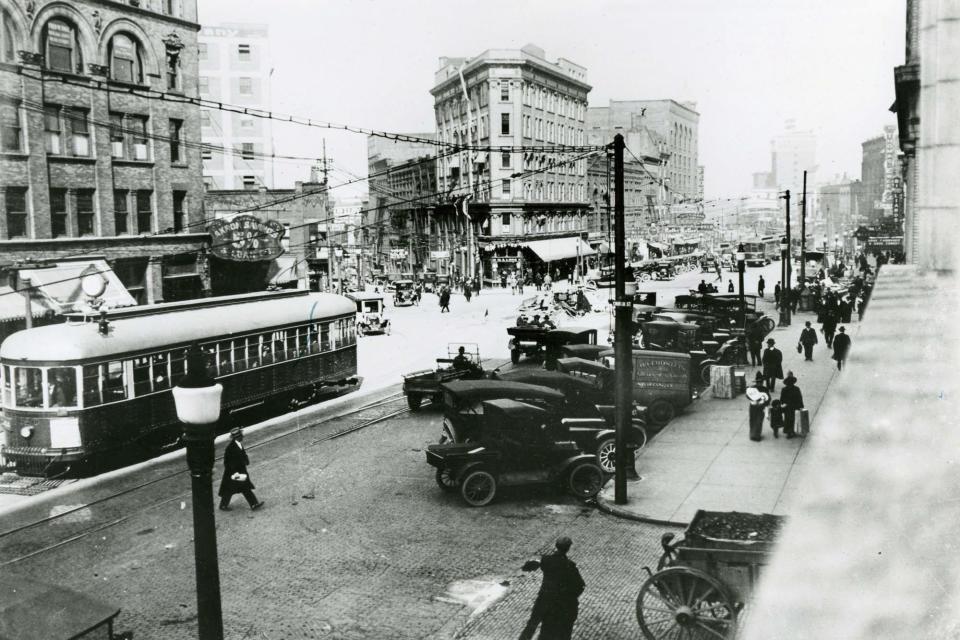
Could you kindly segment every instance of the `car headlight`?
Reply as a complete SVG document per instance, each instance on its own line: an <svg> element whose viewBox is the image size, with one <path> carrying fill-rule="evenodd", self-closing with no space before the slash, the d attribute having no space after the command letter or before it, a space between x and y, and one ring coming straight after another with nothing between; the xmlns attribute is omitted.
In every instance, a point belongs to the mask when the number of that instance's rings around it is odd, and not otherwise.
<svg viewBox="0 0 960 640"><path fill-rule="evenodd" d="M33 434L34 428L33 426L27 426L20 428L19 433L22 438L27 439L31 438Z"/></svg>

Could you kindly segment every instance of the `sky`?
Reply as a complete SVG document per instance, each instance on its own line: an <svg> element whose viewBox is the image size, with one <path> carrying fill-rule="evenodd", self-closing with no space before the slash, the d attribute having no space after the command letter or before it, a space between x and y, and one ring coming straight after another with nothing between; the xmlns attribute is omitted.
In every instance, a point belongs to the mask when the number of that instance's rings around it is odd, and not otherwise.
<svg viewBox="0 0 960 640"><path fill-rule="evenodd" d="M705 199L745 195L752 186L752 173L770 168L770 141L790 118L818 135L818 176L821 181L846 172L852 179L860 176L861 143L897 121L888 109L894 100L893 67L904 62L905 0L509 0L262 0L242 3L235 0L198 0L201 25L237 22L268 24L274 69L272 89L274 111L392 132L425 132L434 130L433 103L430 92L440 56L474 56L490 48L519 48L530 42L544 48L548 61L563 57L587 67L590 106L604 106L612 99L671 99L696 102L700 114L699 159L705 167ZM367 171L365 136L277 123L274 133L276 153L319 158L324 140L336 171L330 177L331 185ZM308 178L308 163L277 163L277 188ZM356 195L366 187L361 184L336 190L337 197Z"/></svg>

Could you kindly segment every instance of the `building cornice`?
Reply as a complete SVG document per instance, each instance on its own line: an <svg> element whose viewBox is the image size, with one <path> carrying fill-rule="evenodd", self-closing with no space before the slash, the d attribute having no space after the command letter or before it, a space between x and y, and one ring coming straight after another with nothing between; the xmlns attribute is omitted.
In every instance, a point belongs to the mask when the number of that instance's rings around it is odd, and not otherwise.
<svg viewBox="0 0 960 640"><path fill-rule="evenodd" d="M548 62L528 58L518 51L520 55L516 58L511 59L505 58L487 58L480 56L468 61L463 68L464 77L469 86L470 82L469 74L479 72L484 67L521 67L528 66L548 74L561 81L575 86L588 93L592 90L592 86L582 81L572 77L559 70ZM430 93L435 97L450 89L450 86L460 82L460 75L457 73L447 78L430 89Z"/></svg>
<svg viewBox="0 0 960 640"><path fill-rule="evenodd" d="M172 16L129 4L129 2L123 2L112 0L87 0L90 4L97 5L113 9L122 12L127 12L155 19L173 24L199 32L202 25L198 23Z"/></svg>

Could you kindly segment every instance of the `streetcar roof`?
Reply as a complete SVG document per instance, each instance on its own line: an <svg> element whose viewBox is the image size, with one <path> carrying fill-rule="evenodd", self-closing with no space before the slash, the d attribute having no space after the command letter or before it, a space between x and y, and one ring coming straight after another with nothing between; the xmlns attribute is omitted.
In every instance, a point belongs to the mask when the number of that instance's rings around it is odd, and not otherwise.
<svg viewBox="0 0 960 640"><path fill-rule="evenodd" d="M300 296L255 301L218 307L215 299L210 299L210 306L143 316L110 320L110 333L105 336L99 333L97 322L57 324L15 332L0 345L0 359L5 361L64 362L107 359L120 354L157 351L170 346L203 342L217 337L262 332L275 327L356 314L356 304L347 298L329 293L313 293Z"/></svg>

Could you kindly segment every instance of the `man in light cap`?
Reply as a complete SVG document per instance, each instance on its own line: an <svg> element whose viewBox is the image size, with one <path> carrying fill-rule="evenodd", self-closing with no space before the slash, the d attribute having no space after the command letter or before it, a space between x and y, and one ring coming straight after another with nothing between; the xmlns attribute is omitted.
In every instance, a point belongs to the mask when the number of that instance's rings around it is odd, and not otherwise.
<svg viewBox="0 0 960 640"><path fill-rule="evenodd" d="M540 640L570 640L572 633L572 629L578 614L578 597L584 591L585 584L575 563L566 556L572 544L570 537L562 536L556 540L554 553L543 555L540 561L529 561L523 565L523 570L530 571L540 568L543 573L543 581L528 622L519 636L520 640L531 640L538 626L542 624L540 636Z"/></svg>
<svg viewBox="0 0 960 640"><path fill-rule="evenodd" d="M236 427L230 431L231 440L224 452L224 472L219 491L220 500L219 509L226 511L230 510L229 502L234 494L241 493L247 501L252 510L257 510L263 506L263 502L258 500L253 492L254 486L247 471L248 457L242 445L243 433L242 428Z"/></svg>

